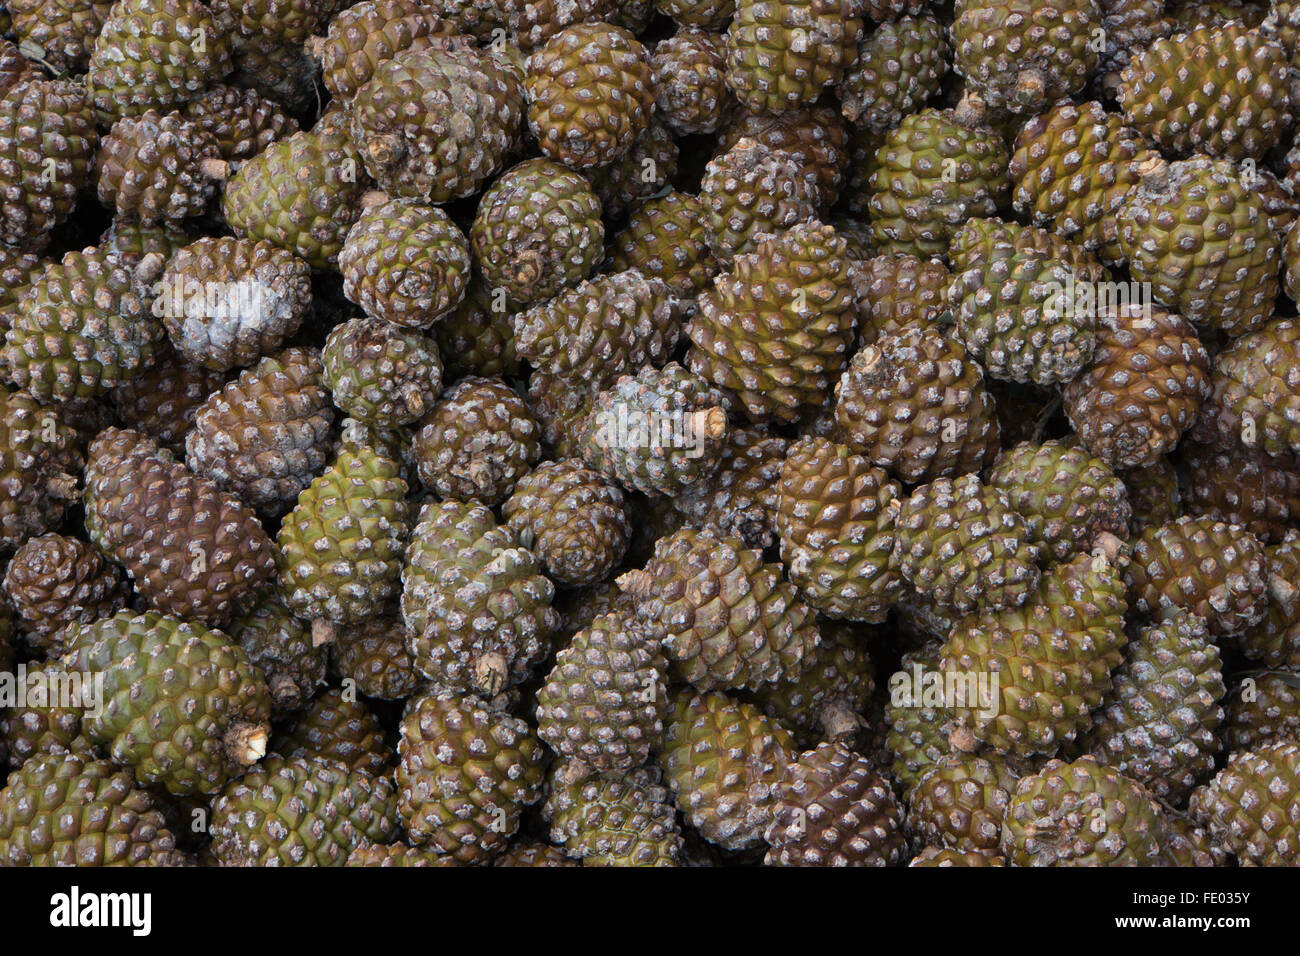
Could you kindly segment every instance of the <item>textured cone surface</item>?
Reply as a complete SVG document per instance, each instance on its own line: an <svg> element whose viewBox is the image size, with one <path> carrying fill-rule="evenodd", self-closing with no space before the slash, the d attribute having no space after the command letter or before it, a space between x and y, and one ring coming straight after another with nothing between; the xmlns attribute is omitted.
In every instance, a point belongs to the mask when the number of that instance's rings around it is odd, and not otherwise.
<svg viewBox="0 0 1300 956"><path fill-rule="evenodd" d="M1019 777L1002 762L968 754L946 757L923 777L909 799L908 825L915 837L929 847L943 847L965 852L998 853L1003 821Z"/></svg>
<svg viewBox="0 0 1300 956"><path fill-rule="evenodd" d="M600 616L632 611L634 607L630 597L622 592L615 581L606 581L594 586L562 590L557 594L555 605L560 622L557 634L560 643L565 644L580 631L588 627Z"/></svg>
<svg viewBox="0 0 1300 956"><path fill-rule="evenodd" d="M408 483L408 489L415 487L416 460L413 445L413 436L409 430L380 428L360 422L351 417L343 420L333 443L335 459L346 449L367 449L398 465L398 474ZM413 503L412 511L418 507Z"/></svg>
<svg viewBox="0 0 1300 956"><path fill-rule="evenodd" d="M943 111L926 110L904 118L886 137L875 158L877 166L871 176L869 202L873 232L880 246L925 258L944 255L955 230L969 217L995 215L1007 189L1007 151L998 135L986 129L967 129Z"/></svg>
<svg viewBox="0 0 1300 956"><path fill-rule="evenodd" d="M1239 179L1250 189L1256 192L1269 219L1272 230L1284 242L1283 261L1289 261L1285 247L1285 240L1300 215L1300 202L1296 199L1292 186L1267 169L1256 169L1252 173L1249 166L1243 165L1238 167ZM1284 268L1284 283L1286 277Z"/></svg>
<svg viewBox="0 0 1300 956"><path fill-rule="evenodd" d="M213 803L211 825L213 855L221 866L343 866L351 851L368 843L387 843L397 835L396 793L389 779L370 776L320 759L271 757L236 781L232 782Z"/></svg>
<svg viewBox="0 0 1300 956"><path fill-rule="evenodd" d="M298 123L277 103L260 95L257 91L233 86L215 85L185 104L180 113L216 140L222 158L228 162L250 160L276 141L298 131Z"/></svg>
<svg viewBox="0 0 1300 956"><path fill-rule="evenodd" d="M365 210L349 231L338 259L345 295L373 317L411 328L426 328L450 314L464 298L470 277L471 260L467 238L444 211L405 200L392 200Z"/></svg>
<svg viewBox="0 0 1300 956"><path fill-rule="evenodd" d="M551 605L555 586L543 575L534 553L521 546L516 535L509 527L498 527L490 510L480 505L446 501L424 506L411 538L402 575L402 613L408 632L409 647L419 672L443 685L489 697L524 680L547 649L548 639L560 622Z"/></svg>
<svg viewBox="0 0 1300 956"><path fill-rule="evenodd" d="M714 31L720 31L726 27L735 10L735 0L654 0L654 6L661 13L670 17L679 24Z"/></svg>
<svg viewBox="0 0 1300 956"><path fill-rule="evenodd" d="M398 843L354 847L348 855L344 865L354 867L426 867L459 866L459 862L450 857L444 856L435 852Z"/></svg>
<svg viewBox="0 0 1300 956"><path fill-rule="evenodd" d="M1151 296L1206 331L1234 337L1261 327L1270 316L1280 288L1281 248L1261 199L1242 183L1230 162L1200 158L1172 163L1144 177L1118 212L1120 248L1128 259L1132 280L1151 284Z"/></svg>
<svg viewBox="0 0 1300 956"><path fill-rule="evenodd" d="M1122 76L1117 96L1126 120L1170 155L1183 156L1198 152L1235 161L1259 156L1279 141L1291 118L1286 50L1276 42L1264 38L1241 23L1230 23L1216 29L1201 28L1157 40L1134 56Z"/></svg>
<svg viewBox="0 0 1300 956"><path fill-rule="evenodd" d="M156 303L174 347L190 362L216 372L247 365L277 349L296 332L308 313L312 295L309 263L267 241L229 238L202 238L178 251L169 261L160 281L162 304Z"/></svg>
<svg viewBox="0 0 1300 956"><path fill-rule="evenodd" d="M1002 845L1010 864L1017 866L1157 866L1167 830L1163 811L1144 787L1114 770L1100 766L1092 757L1084 757L1070 764L1054 759L1037 774L1022 777L1005 816Z"/></svg>
<svg viewBox="0 0 1300 956"><path fill-rule="evenodd" d="M57 70L81 73L86 69L95 39L101 31L114 3L103 0L13 0L7 4L15 38L22 46L39 48L43 59Z"/></svg>
<svg viewBox="0 0 1300 956"><path fill-rule="evenodd" d="M873 770L868 762L839 743L823 743L794 760L776 786L777 798L764 837L770 848L764 861L771 866L886 866L899 864L905 856L906 842L903 831L903 815L886 780Z"/></svg>
<svg viewBox="0 0 1300 956"><path fill-rule="evenodd" d="M92 624L79 626L68 634L69 653L64 659L69 672L82 671L103 679L102 713L85 715L82 726L87 738L103 747L116 763L131 767L143 785L159 785L176 795L213 794L264 754L271 700L261 672L224 633L150 612L137 616L125 611Z"/></svg>
<svg viewBox="0 0 1300 956"><path fill-rule="evenodd" d="M17 44L13 42L6 36L0 47L0 92L7 90L22 80L33 78L36 74L35 67L20 50ZM0 17L0 25L12 26L11 12L7 4L4 17ZM6 35L10 32L7 28Z"/></svg>
<svg viewBox="0 0 1300 956"><path fill-rule="evenodd" d="M1238 0L1206 0L1206 2L1196 2L1178 5L1167 14L1175 34L1201 29L1211 29L1221 27L1236 20L1244 29L1253 30L1261 25L1269 11L1265 6L1259 6Z"/></svg>
<svg viewBox="0 0 1300 956"><path fill-rule="evenodd" d="M99 251L116 256L131 269L139 266L150 253L156 253L166 261L194 239L189 230L190 223L173 223L145 224L131 219L116 219L100 238Z"/></svg>
<svg viewBox="0 0 1300 956"><path fill-rule="evenodd" d="M300 709L309 701L318 686L326 681L326 653L324 648L313 646L310 628L291 614L278 595L272 591L247 613L234 621L228 630L253 664L260 668L265 676L275 716L279 717Z"/></svg>
<svg viewBox="0 0 1300 956"><path fill-rule="evenodd" d="M399 614L393 613L338 629L330 646L334 670L342 680L355 682L358 693L383 700L400 700L412 694L420 681L409 651L405 626Z"/></svg>
<svg viewBox="0 0 1300 956"><path fill-rule="evenodd" d="M661 370L648 366L635 376L623 376L610 388L598 394L578 435L582 459L598 472L618 481L624 488L650 494L674 495L701 482L717 470L727 433L726 396L704 380L673 362Z"/></svg>
<svg viewBox="0 0 1300 956"><path fill-rule="evenodd" d="M441 203L473 194L500 169L519 132L523 96L518 81L494 59L469 49L449 50L408 50L379 64L370 80L357 91L349 106L351 137L359 144L367 171L390 196Z"/></svg>
<svg viewBox="0 0 1300 956"><path fill-rule="evenodd" d="M966 347L992 377L1047 386L1071 381L1087 363L1095 345L1092 309L1066 291L1073 288L1075 273L1064 264L1032 252L1023 252L1001 245L955 276L949 295L959 333Z"/></svg>
<svg viewBox="0 0 1300 956"><path fill-rule="evenodd" d="M575 0L569 3L562 0L491 0L503 10L508 31L523 51L530 51L543 45L552 37L571 25L615 19L619 5L617 0ZM444 4L450 2L460 6L477 0L440 0Z"/></svg>
<svg viewBox="0 0 1300 956"><path fill-rule="evenodd" d="M1206 518L1186 516L1143 532L1133 545L1133 558L1126 576L1131 604L1137 611L1159 620L1183 608L1204 618L1213 637L1238 634L1260 620L1267 610L1267 566L1263 543L1243 528Z"/></svg>
<svg viewBox="0 0 1300 956"><path fill-rule="evenodd" d="M844 241L830 226L807 222L759 243L752 253L738 256L727 273L721 274L699 298L699 313L686 329L692 345L686 360L692 369L713 383L737 393L751 420L794 421L801 411L822 406L847 364L854 337L853 286Z"/></svg>
<svg viewBox="0 0 1300 956"><path fill-rule="evenodd" d="M1209 517L1244 527L1263 541L1280 542L1300 517L1300 458L1290 454L1274 456L1237 447L1221 450L1187 440L1179 446L1178 473L1184 506L1188 514Z"/></svg>
<svg viewBox="0 0 1300 956"><path fill-rule="evenodd" d="M1134 129L1126 127L1118 116L1106 113L1102 104L1092 101L1081 104L1062 102L1025 123L1016 138L1008 170L1014 186L1012 198L1016 211L1097 253L1102 262L1112 265L1124 259L1118 240L1117 213L1127 194L1139 181L1144 162L1157 158Z"/></svg>
<svg viewBox="0 0 1300 956"><path fill-rule="evenodd" d="M1122 307L1103 311L1097 318L1096 344L1089 362L1080 375L1064 387L1063 407L1082 444L1091 452L1114 468L1136 468L1150 465L1171 449L1193 422L1210 389L1209 360L1204 347L1182 317L1157 308Z"/></svg>
<svg viewBox="0 0 1300 956"><path fill-rule="evenodd" d="M1300 671L1274 671L1243 679L1240 684L1229 692L1227 718L1224 728L1225 743L1229 751L1250 750L1275 741L1300 738Z"/></svg>
<svg viewBox="0 0 1300 956"><path fill-rule="evenodd" d="M1272 320L1258 330L1241 336L1216 355L1210 382L1211 394L1193 431L1195 439L1228 447L1238 444L1274 455L1300 453L1300 396L1292 383L1300 350L1300 321L1282 318Z"/></svg>
<svg viewBox="0 0 1300 956"><path fill-rule="evenodd" d="M518 536L522 545L534 551L549 577L562 586L593 584L603 580L625 555L632 534L623 493L612 482L573 459L542 463L519 482L513 494L503 505L503 516Z"/></svg>
<svg viewBox="0 0 1300 956"><path fill-rule="evenodd" d="M723 123L732 105L732 95L726 83L725 66L725 51L719 36L703 30L687 28L656 44L651 59L655 80L655 98L657 111L676 135L714 133Z"/></svg>
<svg viewBox="0 0 1300 956"><path fill-rule="evenodd" d="M191 0L121 0L113 6L93 46L85 82L100 118L108 123L123 115L137 115L152 108L161 111L174 109L229 72L232 65L226 31L220 29L206 6Z"/></svg>
<svg viewBox="0 0 1300 956"><path fill-rule="evenodd" d="M970 219L958 229L948 250L948 256L955 272L959 274L980 264L1007 255L1001 250L1008 246L1021 253L1035 254L1067 266L1074 274L1078 282L1096 283L1107 279L1107 272L1095 255L1073 241L1040 227L1023 225L996 217ZM1089 309L1089 302L1084 298L1081 308Z"/></svg>
<svg viewBox="0 0 1300 956"><path fill-rule="evenodd" d="M557 778L567 767L562 764L552 774L550 790L542 809L543 816L550 821L550 838L563 846L565 853L582 860L584 866L677 866L683 851L682 839L668 791L658 780L658 773L648 768L627 773L592 774L569 784Z"/></svg>
<svg viewBox="0 0 1300 956"><path fill-rule="evenodd" d="M782 577L779 564L764 564L760 552L746 548L740 540L683 529L657 542L654 555L644 570L631 572L619 579L620 587L634 598L637 616L661 642L675 677L700 690L739 688L759 689L763 684L800 673L819 638L814 614Z"/></svg>
<svg viewBox="0 0 1300 956"><path fill-rule="evenodd" d="M253 89L279 103L297 115L310 115L316 104L316 64L301 45L275 36L276 12L280 4L264 5L267 16L232 40L234 69L229 76L230 83ZM294 6L313 6L312 0ZM323 29L323 23L318 23L317 29Z"/></svg>
<svg viewBox="0 0 1300 956"><path fill-rule="evenodd" d="M948 70L948 44L944 25L933 18L904 16L893 22L881 23L863 37L856 54L836 88L844 115L848 120L882 134L897 126L904 117L919 110L939 89L941 80Z"/></svg>
<svg viewBox="0 0 1300 956"><path fill-rule="evenodd" d="M518 827L521 810L540 799L543 780L542 747L524 721L495 711L474 696L454 697L431 695L411 700L402 719L397 778L400 817L412 841L465 863L485 863L501 851Z"/></svg>
<svg viewBox="0 0 1300 956"><path fill-rule="evenodd" d="M194 426L186 438L186 463L194 473L211 479L262 514L277 515L289 509L328 461L329 437L335 414L323 382L320 355L313 349L290 349L262 360L208 398L195 414Z"/></svg>
<svg viewBox="0 0 1300 956"><path fill-rule="evenodd" d="M730 428L721 449L719 466L710 476L692 484L671 498L671 506L687 519L691 527L723 537L737 537L749 547L763 549L774 543L777 485L790 442L761 428Z"/></svg>
<svg viewBox="0 0 1300 956"><path fill-rule="evenodd" d="M57 754L34 757L9 777L8 784L0 793L0 858L6 866L136 866L181 865L183 856L175 850L175 841L151 795L139 788L129 773L113 766L110 762L80 755Z"/></svg>
<svg viewBox="0 0 1300 956"><path fill-rule="evenodd" d="M554 36L528 60L526 86L529 103L528 124L544 154L577 170L610 163L626 152L650 120L655 105L654 75L646 49L626 30L609 24L596 23L571 26Z"/></svg>
<svg viewBox="0 0 1300 956"><path fill-rule="evenodd" d="M116 424L116 418L107 397L75 398L55 403L54 407L65 424L74 432L80 447L85 447L104 429Z"/></svg>
<svg viewBox="0 0 1300 956"><path fill-rule="evenodd" d="M816 100L823 88L838 81L855 55L863 29L859 5L851 0L780 0L771 3L760 0L737 0L735 16L726 34L727 80L739 100L753 110L775 112L793 109Z"/></svg>
<svg viewBox="0 0 1300 956"><path fill-rule="evenodd" d="M1026 604L1016 609L980 613L957 622L943 651L943 669L951 679L964 674L969 679L988 674L997 675L996 701L961 701L975 707L961 712L961 720L978 740L1013 755L1051 754L1087 728L1090 714L1098 709L1111 686L1111 673L1121 664L1126 637L1123 628L1126 605L1120 571L1101 550L1095 555L1083 554L1046 572Z"/></svg>
<svg viewBox="0 0 1300 956"><path fill-rule="evenodd" d="M717 156L747 139L785 155L796 164L799 177L812 187L811 197L820 211L828 210L835 204L844 183L849 158L849 133L843 120L833 108L826 106L812 106L777 114L764 114L741 109L720 132Z"/></svg>
<svg viewBox="0 0 1300 956"><path fill-rule="evenodd" d="M89 184L97 137L95 122L84 88L69 82L42 79L33 73L25 75L0 96L0 241L21 247L42 248L49 240L51 231L71 214L78 192Z"/></svg>
<svg viewBox="0 0 1300 956"><path fill-rule="evenodd" d="M588 277L599 261L603 248L604 232L601 204L585 178L548 159L530 159L512 168L499 177L482 197L469 237L484 287L494 293L501 288L511 302L524 306L545 301Z"/></svg>
<svg viewBox="0 0 1300 956"><path fill-rule="evenodd" d="M315 269L334 268L348 232L361 213L360 199L367 186L359 155L345 133L322 122L316 130L294 133L274 143L247 162L229 179L223 192L222 211L235 235L252 239L263 239L297 255Z"/></svg>
<svg viewBox="0 0 1300 956"><path fill-rule="evenodd" d="M332 19L319 50L322 82L335 100L346 101L373 75L378 64L406 50L445 46L455 42L456 29L436 14L436 5L424 5L411 0L366 0L348 8Z"/></svg>
<svg viewBox="0 0 1300 956"><path fill-rule="evenodd" d="M908 326L895 334L883 334L877 342L856 352L835 390L835 416L840 441L903 480L913 482L968 473L991 463L997 453L999 429L994 400L986 390L981 370L959 341L937 331Z"/></svg>
<svg viewBox="0 0 1300 956"><path fill-rule="evenodd" d="M143 283L117 257L89 249L82 252L70 252L35 275L11 314L0 359L11 382L45 401L95 396L129 379L152 364L164 338L163 326L150 314Z"/></svg>
<svg viewBox="0 0 1300 956"><path fill-rule="evenodd" d="M368 448L350 445L340 453L335 463L301 493L295 507L282 523L277 540L280 594L293 612L305 620L350 624L377 615L399 593L402 556L408 529L407 483L400 477L398 464Z"/></svg>
<svg viewBox="0 0 1300 956"><path fill-rule="evenodd" d="M195 123L176 113L165 115L151 110L139 116L119 119L103 139L96 159L99 200L119 217L153 224L162 221L178 221L202 213L216 191L216 181L205 172L203 164L221 159L217 141Z"/></svg>
<svg viewBox="0 0 1300 956"><path fill-rule="evenodd" d="M705 839L725 849L736 850L760 846L779 799L779 785L797 755L789 732L751 706L715 692L693 696L687 692L673 698L659 759L679 810Z"/></svg>
<svg viewBox="0 0 1300 956"><path fill-rule="evenodd" d="M272 741L272 751L286 758L310 758L328 761L342 766L354 773L381 777L393 754L384 739L384 730L378 720L362 702L354 700L342 690L331 687L324 691L301 712L283 735Z"/></svg>
<svg viewBox="0 0 1300 956"><path fill-rule="evenodd" d="M1181 496L1177 474L1173 465L1168 458L1163 456L1156 459L1153 464L1122 472L1132 510L1131 531L1138 533L1176 518L1182 513Z"/></svg>
<svg viewBox="0 0 1300 956"><path fill-rule="evenodd" d="M515 345L513 324L505 302L500 301L476 279L469 284L465 297L457 309L435 325L433 332L444 367L444 381L452 381L467 376L515 376L519 370L520 361Z"/></svg>
<svg viewBox="0 0 1300 956"><path fill-rule="evenodd" d="M861 188L863 149L860 142L868 136L856 130L850 130L850 163L845 179L851 183L854 189L846 191L847 198L841 209L833 210L830 222L845 239L848 245L847 250L849 257L858 262L864 262L876 255L876 243L869 222L859 218L861 210L856 201L861 198L856 191ZM857 213L849 209L850 205L857 207ZM874 147L868 151L874 156Z"/></svg>
<svg viewBox="0 0 1300 956"><path fill-rule="evenodd" d="M492 507L504 500L541 454L538 424L521 398L501 380L469 376L445 391L424 421L414 441L420 481L426 488L443 498L477 500Z"/></svg>
<svg viewBox="0 0 1300 956"><path fill-rule="evenodd" d="M83 495L86 512L86 529L91 542L127 570L139 595L155 610L185 619L195 618L219 627L252 605L275 577L274 546L249 508L209 479L196 476L141 433L113 428L105 430L89 448Z"/></svg>
<svg viewBox="0 0 1300 956"><path fill-rule="evenodd" d="M963 851L947 848L927 847L908 863L908 867L990 867L1007 866L1005 859L996 853L976 851Z"/></svg>
<svg viewBox="0 0 1300 956"><path fill-rule="evenodd" d="M514 316L516 347L522 357L551 374L597 388L612 385L619 375L630 374L648 364L662 365L671 354L681 335L680 305L663 280L644 276L634 269L622 272L600 275Z"/></svg>
<svg viewBox="0 0 1300 956"><path fill-rule="evenodd" d="M394 428L414 423L432 408L442 389L442 361L436 345L430 338L376 319L358 318L334 327L322 348L323 379L336 405L351 417L376 428Z"/></svg>
<svg viewBox="0 0 1300 956"><path fill-rule="evenodd" d="M1047 3L1036 3L1031 0L963 0L956 4L952 35L955 71L966 79L966 88L981 95L990 108L1028 114L1036 113L1048 104L1080 91L1098 64L1096 35L1101 28L1101 12L1094 0L1053 0Z"/></svg>
<svg viewBox="0 0 1300 956"><path fill-rule="evenodd" d="M0 735L6 748L9 767L16 770L28 760L38 755L55 755L78 754L93 760L93 745L81 732L81 721L89 703L85 685L78 676L70 675L60 661L40 668L38 677L33 681L34 668L29 667L24 705L8 708L0 718Z"/></svg>
<svg viewBox="0 0 1300 956"><path fill-rule="evenodd" d="M738 255L752 250L760 237L770 233L779 233L801 222L817 218L819 197L813 183L803 176L798 162L787 152L771 148L752 139L742 139L731 148L712 159L705 169L698 196L708 230L705 238L719 262L726 267Z"/></svg>
<svg viewBox="0 0 1300 956"><path fill-rule="evenodd" d="M622 219L634 204L660 194L677 177L680 149L677 141L662 121L656 118L642 130L626 153L610 164L582 171L601 204L606 219Z"/></svg>
<svg viewBox="0 0 1300 956"><path fill-rule="evenodd" d="M1284 234L1283 255L1283 283L1286 293L1294 299L1300 294L1300 227L1292 227Z"/></svg>
<svg viewBox="0 0 1300 956"><path fill-rule="evenodd" d="M1228 853L1210 834L1206 829L1199 826L1186 815L1166 811L1167 842L1165 848L1165 856L1169 865L1185 867L1224 867L1228 858Z"/></svg>
<svg viewBox="0 0 1300 956"><path fill-rule="evenodd" d="M221 29L229 33L234 69L230 78L233 83L255 89L282 102L295 113L306 114L316 98L316 65L302 48L306 40L324 32L326 20L339 5L330 0L214 0L214 11Z"/></svg>
<svg viewBox="0 0 1300 956"><path fill-rule="evenodd" d="M26 392L10 392L0 387L0 488L4 493L0 497L0 553L12 551L31 537L55 528L76 496L76 474L80 473L83 463L77 434L62 419L56 407L42 405Z"/></svg>
<svg viewBox="0 0 1300 956"><path fill-rule="evenodd" d="M1040 551L1025 520L1012 510L1002 492L982 484L976 475L954 479L941 478L914 491L911 497L902 502L896 525L895 559L900 572L923 598L965 614L980 608L1013 608L1023 604L1039 580L1037 564Z"/></svg>
<svg viewBox="0 0 1300 956"><path fill-rule="evenodd" d="M872 661L866 650L866 639L861 629L853 625L822 621L820 625L821 641L809 654L800 673L787 676L763 686L753 695L753 699L770 716L805 735L819 734L828 739L854 731L862 720L875 687Z"/></svg>
<svg viewBox="0 0 1300 956"><path fill-rule="evenodd" d="M662 496L632 497L633 517L633 537L629 549L629 564L643 563L650 558L659 539L690 526L689 520L672 506L672 499ZM623 599L630 601L630 595L624 595ZM615 580L615 589L619 588Z"/></svg>
<svg viewBox="0 0 1300 956"><path fill-rule="evenodd" d="M1266 549L1266 564L1269 591L1266 611L1260 620L1243 631L1237 639L1237 646L1250 660L1271 667L1300 668L1300 592L1295 587L1295 582L1300 580L1300 532L1292 531L1277 545Z"/></svg>
<svg viewBox="0 0 1300 956"><path fill-rule="evenodd" d="M1178 614L1159 624L1143 629L1128 646L1124 663L1113 674L1113 686L1097 716L1085 744L1097 759L1146 786L1155 796L1178 803L1212 769L1219 743L1215 736L1224 714L1218 702L1225 694L1219 651L1211 641L1203 620L1192 614Z"/></svg>
<svg viewBox="0 0 1300 956"><path fill-rule="evenodd" d="M1279 0L1272 4L1261 24L1264 34L1278 41L1288 53L1294 53L1300 44L1300 6L1290 0Z"/></svg>
<svg viewBox="0 0 1300 956"><path fill-rule="evenodd" d="M118 569L82 540L52 533L30 539L14 553L4 573L0 588L14 610L16 625L30 647L38 651L58 649L57 633L66 627L112 615L125 606L130 592Z"/></svg>
<svg viewBox="0 0 1300 956"><path fill-rule="evenodd" d="M10 321L6 314L16 307L22 294L29 285L33 273L42 263L42 257L34 252L3 245L0 249L0 336L7 327Z"/></svg>
<svg viewBox="0 0 1300 956"><path fill-rule="evenodd" d="M950 742L955 715L941 695L926 695L924 686L909 680L896 698L891 696L884 714L887 725L886 745L891 757L890 768L893 777L900 782L902 793L908 795L932 768L955 751ZM917 650L903 655L899 668L900 672L909 675L937 670L941 667L944 647L939 641L931 641Z"/></svg>
<svg viewBox="0 0 1300 956"><path fill-rule="evenodd" d="M540 431L541 443L545 454L558 458L581 456L581 435L595 399L595 393L583 383L563 378L538 370L530 376L528 390L528 406Z"/></svg>
<svg viewBox="0 0 1300 956"><path fill-rule="evenodd" d="M173 348L165 346L152 367L130 381L112 389L109 395L118 417L124 426L143 433L171 452L183 455L186 435L192 426L197 409L226 382L226 375L185 361Z"/></svg>
<svg viewBox="0 0 1300 956"><path fill-rule="evenodd" d="M860 263L855 281L866 296L866 314L860 314L859 345L874 345L880 337L897 333L912 325L931 330L941 324L943 314L948 311L948 290L953 278L942 262L934 259L924 260L905 254L872 257Z"/></svg>
<svg viewBox="0 0 1300 956"><path fill-rule="evenodd" d="M537 695L538 736L564 758L578 760L598 771L627 771L646 762L661 736L668 702L664 679L667 664L656 640L628 614L608 614L596 618L589 627L577 633L565 649L557 654L555 665Z"/></svg>
<svg viewBox="0 0 1300 956"><path fill-rule="evenodd" d="M673 190L638 205L630 212L623 229L610 240L605 269L614 273L635 269L648 279L661 279L677 296L692 297L706 288L719 268L708 244L708 229L705 223L703 207L697 197Z"/></svg>
<svg viewBox="0 0 1300 956"><path fill-rule="evenodd" d="M1300 777L1300 745L1292 740L1283 740L1231 755L1227 764L1212 781L1193 793L1190 813L1207 829L1218 843L1226 848L1244 865L1271 866L1295 866L1300 859L1300 799L1297 794L1297 781Z"/></svg>
<svg viewBox="0 0 1300 956"><path fill-rule="evenodd" d="M1054 440L1039 445L1031 442L1019 444L1001 456L988 475L988 483L1004 494L1010 507L1026 519L1032 538L1052 561L1064 561L1078 553L1090 550L1097 536L1108 533L1122 539L1127 538L1131 510L1125 485L1103 462L1083 451Z"/></svg>
<svg viewBox="0 0 1300 956"><path fill-rule="evenodd" d="M895 510L891 504L901 493L900 486L862 457L851 453L847 447L823 439L805 438L792 447L782 469L775 521L781 544L781 556L791 581L812 607L832 618L880 623L903 585L893 560Z"/></svg>

